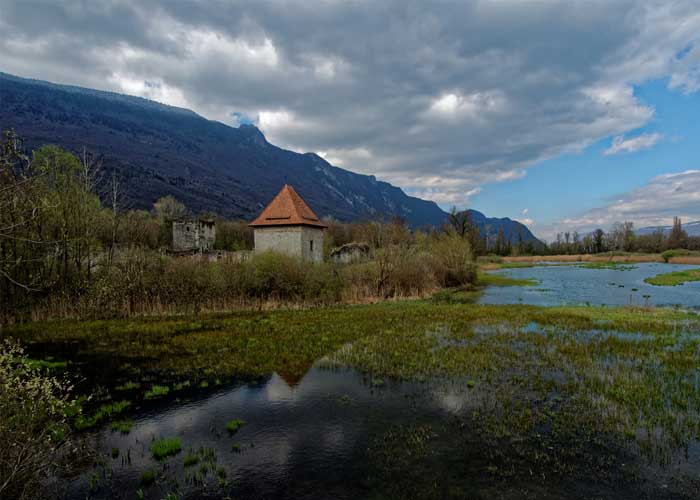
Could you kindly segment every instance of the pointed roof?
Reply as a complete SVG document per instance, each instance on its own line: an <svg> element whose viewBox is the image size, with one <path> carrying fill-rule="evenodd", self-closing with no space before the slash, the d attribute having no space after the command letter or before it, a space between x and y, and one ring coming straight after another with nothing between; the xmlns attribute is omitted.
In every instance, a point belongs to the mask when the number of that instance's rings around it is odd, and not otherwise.
<svg viewBox="0 0 700 500"><path fill-rule="evenodd" d="M285 184L283 188L254 221L249 224L250 227L282 226L297 225L304 225L325 228L325 226L292 186Z"/></svg>

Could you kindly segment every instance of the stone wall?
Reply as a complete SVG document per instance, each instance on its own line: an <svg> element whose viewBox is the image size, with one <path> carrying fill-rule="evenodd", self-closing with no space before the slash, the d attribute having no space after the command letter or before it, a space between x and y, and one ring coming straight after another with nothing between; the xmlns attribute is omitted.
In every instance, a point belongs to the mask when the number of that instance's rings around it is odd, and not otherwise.
<svg viewBox="0 0 700 500"><path fill-rule="evenodd" d="M213 250L215 239L215 223L212 221L174 221L172 227L173 235L173 251L178 252L194 251L201 252L208 252Z"/></svg>
<svg viewBox="0 0 700 500"><path fill-rule="evenodd" d="M329 258L333 262L346 264L360 262L368 260L370 256L370 248L367 243L351 242L333 250L330 254Z"/></svg>
<svg viewBox="0 0 700 500"><path fill-rule="evenodd" d="M303 226L272 226L268 227L259 227L254 230L255 252L274 251L312 261L319 262L323 260L323 230L319 228Z"/></svg>

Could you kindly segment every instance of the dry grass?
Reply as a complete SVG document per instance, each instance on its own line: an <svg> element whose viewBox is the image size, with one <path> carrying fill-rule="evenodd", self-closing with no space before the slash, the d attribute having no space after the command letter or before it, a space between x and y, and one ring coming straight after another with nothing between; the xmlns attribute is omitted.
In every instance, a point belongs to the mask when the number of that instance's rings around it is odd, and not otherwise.
<svg viewBox="0 0 700 500"><path fill-rule="evenodd" d="M545 262L618 262L622 263L665 262L660 254L579 254L577 255L558 255L536 256L503 257L502 261L508 263ZM668 263L685 264L700 264L700 256L678 256L669 259Z"/></svg>

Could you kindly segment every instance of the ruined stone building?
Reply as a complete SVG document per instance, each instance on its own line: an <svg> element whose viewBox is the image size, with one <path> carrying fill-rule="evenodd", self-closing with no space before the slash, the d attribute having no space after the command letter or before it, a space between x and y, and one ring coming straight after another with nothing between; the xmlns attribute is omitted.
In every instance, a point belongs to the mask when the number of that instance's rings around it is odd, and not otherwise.
<svg viewBox="0 0 700 500"><path fill-rule="evenodd" d="M352 242L344 245L331 251L329 257L332 262L345 264L361 262L365 261L369 259L371 250L368 244L360 242Z"/></svg>
<svg viewBox="0 0 700 500"><path fill-rule="evenodd" d="M174 221L172 227L173 252L208 252L213 250L215 239L215 222L211 220L188 220L184 221Z"/></svg>
<svg viewBox="0 0 700 500"><path fill-rule="evenodd" d="M261 252L270 250L312 261L319 262L323 260L323 239L325 226L297 192L289 185L285 185L277 195L255 220L249 224L254 230L254 236L255 252Z"/></svg>

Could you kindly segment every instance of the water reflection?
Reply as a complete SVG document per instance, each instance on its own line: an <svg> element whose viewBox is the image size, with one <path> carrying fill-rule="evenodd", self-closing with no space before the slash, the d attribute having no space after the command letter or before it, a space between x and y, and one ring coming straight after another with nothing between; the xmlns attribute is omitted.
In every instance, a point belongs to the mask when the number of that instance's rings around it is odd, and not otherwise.
<svg viewBox="0 0 700 500"><path fill-rule="evenodd" d="M95 436L104 457L115 448L120 450L119 459L108 458L105 467L86 472L67 494L72 498L135 498L137 490L142 489L146 498L162 498L169 492L176 491L186 498L222 498L230 495L239 498L355 498L366 496L367 450L370 442L391 426L420 420L438 421L449 414L459 414L469 406L468 390L456 383L440 386L391 381L381 388L373 387L370 381L355 371L342 369L331 370L315 366L296 384L291 384L276 373L260 383L241 384L222 389L205 397L173 402L164 408L134 415L135 426L129 435L122 435L105 428ZM204 486L187 485L185 478L194 474L196 467L187 470L183 465L183 457L189 448L197 449L201 447L210 448L216 452L216 466L226 470L226 485L220 485L212 473ZM153 440L166 437L180 437L184 451L161 464L152 458L149 448ZM146 470L160 471L162 478L153 486L146 488L139 484L139 475ZM234 418L247 422L234 436L226 433L226 423ZM95 475L108 479L95 481Z"/></svg>

